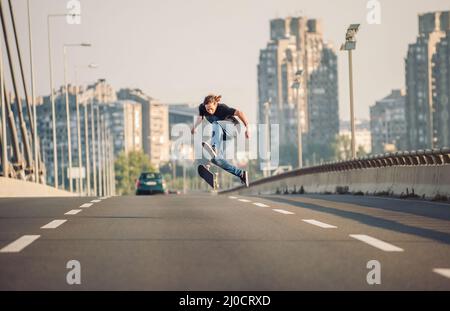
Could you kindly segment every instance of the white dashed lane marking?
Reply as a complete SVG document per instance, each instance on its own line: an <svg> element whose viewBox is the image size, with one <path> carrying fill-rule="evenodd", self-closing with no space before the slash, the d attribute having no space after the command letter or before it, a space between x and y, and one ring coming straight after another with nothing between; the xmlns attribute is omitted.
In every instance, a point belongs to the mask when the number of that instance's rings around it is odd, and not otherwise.
<svg viewBox="0 0 450 311"><path fill-rule="evenodd" d="M22 251L23 249L32 243L40 237L40 235L25 235L11 243L1 249L0 248L0 253L14 253Z"/></svg>
<svg viewBox="0 0 450 311"><path fill-rule="evenodd" d="M302 221L303 221L310 224L323 228L327 229L332 228L337 228L336 226L325 223L312 219L302 219Z"/></svg>
<svg viewBox="0 0 450 311"><path fill-rule="evenodd" d="M440 275L445 277L450 278L450 269L440 268L435 268L437 269L433 269L433 273L434 272Z"/></svg>
<svg viewBox="0 0 450 311"><path fill-rule="evenodd" d="M230 196L228 197L231 199L236 199L238 197Z"/></svg>
<svg viewBox="0 0 450 311"><path fill-rule="evenodd" d="M286 210L278 209L277 209L273 209L273 211L283 214L290 215L295 213L287 211Z"/></svg>
<svg viewBox="0 0 450 311"><path fill-rule="evenodd" d="M252 202L250 200L242 199L238 199L238 201L245 202Z"/></svg>
<svg viewBox="0 0 450 311"><path fill-rule="evenodd" d="M54 229L58 227L67 221L68 220L54 220L49 223L41 227L41 229Z"/></svg>
<svg viewBox="0 0 450 311"><path fill-rule="evenodd" d="M270 207L268 205L261 203L256 202L252 204L254 204L254 205L262 207Z"/></svg>
<svg viewBox="0 0 450 311"><path fill-rule="evenodd" d="M64 214L67 215L75 215L82 211L81 209L73 209L75 210L71 210Z"/></svg>
<svg viewBox="0 0 450 311"><path fill-rule="evenodd" d="M97 203L102 201L98 199L97 199L90 201L92 203Z"/></svg>
<svg viewBox="0 0 450 311"><path fill-rule="evenodd" d="M80 205L80 208L88 208L94 204L92 203L87 203Z"/></svg>
<svg viewBox="0 0 450 311"><path fill-rule="evenodd" d="M391 244L375 238L367 235L357 234L348 235L353 238L361 241L372 246L387 252L401 252L405 251L403 249Z"/></svg>

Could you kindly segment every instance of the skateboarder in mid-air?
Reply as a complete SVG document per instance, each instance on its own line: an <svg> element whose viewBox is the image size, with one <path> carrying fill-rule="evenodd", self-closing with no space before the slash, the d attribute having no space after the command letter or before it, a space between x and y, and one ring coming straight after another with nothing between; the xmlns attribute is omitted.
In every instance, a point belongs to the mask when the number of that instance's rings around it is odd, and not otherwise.
<svg viewBox="0 0 450 311"><path fill-rule="evenodd" d="M244 113L236 109L229 107L223 103L219 103L221 96L207 95L199 108L199 115L191 131L194 135L196 127L200 124L204 118L212 124L212 131L211 146L206 142L201 143L203 146L211 156L211 162L228 172L240 178L241 182L248 187L249 185L249 180L247 171L237 168L224 159L223 152L223 141L229 136L233 136L233 134L227 131L226 127L222 126L218 121L229 121L236 125L240 122L235 118L238 117L243 122L246 128L245 135L247 139L249 138L248 121Z"/></svg>

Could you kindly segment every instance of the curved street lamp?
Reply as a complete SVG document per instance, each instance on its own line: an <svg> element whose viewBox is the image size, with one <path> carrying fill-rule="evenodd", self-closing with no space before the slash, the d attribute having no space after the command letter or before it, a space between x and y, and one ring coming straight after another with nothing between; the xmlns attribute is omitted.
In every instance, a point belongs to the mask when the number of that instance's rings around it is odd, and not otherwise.
<svg viewBox="0 0 450 311"><path fill-rule="evenodd" d="M297 125L298 147L298 168L302 168L303 166L303 158L302 137L301 116L301 108L298 100L299 98L299 89L301 85L300 80L303 73L303 69L298 69L300 70L297 70L294 76L294 81L291 87L296 90L295 91L295 99L297 106Z"/></svg>
<svg viewBox="0 0 450 311"><path fill-rule="evenodd" d="M351 131L351 141L352 159L356 158L355 135L354 107L353 88L353 84L352 61L352 52L356 47L356 35L359 29L360 24L352 24L348 27L345 38L346 39L345 43L341 46L340 50L348 51L349 67L349 77L350 99L350 109Z"/></svg>
<svg viewBox="0 0 450 311"><path fill-rule="evenodd" d="M64 70L64 79L66 98L66 112L67 128L68 150L68 168L69 188L70 192L73 192L72 179L72 162L71 143L70 120L69 97L68 93L67 74L67 47L89 47L92 45L89 43L76 43L74 44L63 44ZM78 140L80 139L79 114L79 110L78 103L76 103L77 119L78 120L77 124ZM82 193L81 184L81 177L79 176L78 180L79 184L78 189ZM81 160L81 151L79 148L79 163Z"/></svg>

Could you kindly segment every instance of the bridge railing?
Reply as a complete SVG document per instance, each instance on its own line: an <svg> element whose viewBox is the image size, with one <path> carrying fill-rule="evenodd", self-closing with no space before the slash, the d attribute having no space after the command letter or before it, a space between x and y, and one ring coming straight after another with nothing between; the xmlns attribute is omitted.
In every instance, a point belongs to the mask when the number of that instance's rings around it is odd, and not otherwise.
<svg viewBox="0 0 450 311"><path fill-rule="evenodd" d="M350 160L332 162L314 166L297 169L291 171L268 177L263 178L252 182L251 187L263 184L270 183L298 176L332 172L343 172L355 170L360 170L393 167L410 167L429 166L450 165L450 148L442 148L440 149L409 151L404 151L374 155ZM246 187L239 186L234 188L222 191L220 193L225 193L237 191Z"/></svg>
<svg viewBox="0 0 450 311"><path fill-rule="evenodd" d="M339 171L355 169L374 168L405 165L435 165L450 164L450 148L441 148L441 149L409 151L404 151L392 153L379 154L346 161L339 161L297 170L298 171L306 170L314 172Z"/></svg>

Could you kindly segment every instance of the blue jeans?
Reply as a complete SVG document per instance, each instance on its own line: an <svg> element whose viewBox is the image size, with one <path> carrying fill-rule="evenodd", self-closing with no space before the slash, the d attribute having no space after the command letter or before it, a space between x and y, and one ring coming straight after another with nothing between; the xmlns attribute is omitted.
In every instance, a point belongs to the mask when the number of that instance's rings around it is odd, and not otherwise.
<svg viewBox="0 0 450 311"><path fill-rule="evenodd" d="M212 145L215 149L218 156L212 159L211 158L211 162L220 167L226 171L238 177L242 177L243 170L236 167L231 164L224 158L223 142L223 138L224 132L227 137L233 136L232 133L228 133L225 128L224 128L216 121L212 121L212 137L211 141Z"/></svg>

